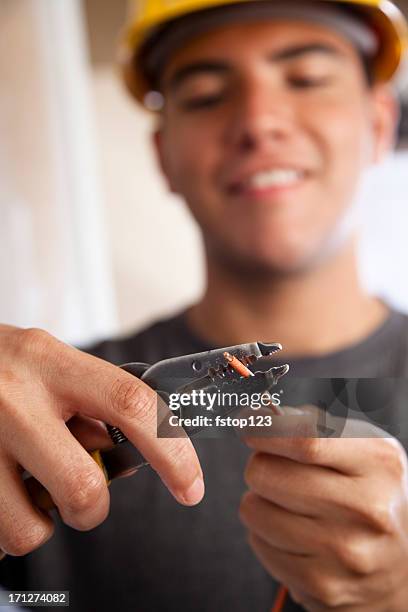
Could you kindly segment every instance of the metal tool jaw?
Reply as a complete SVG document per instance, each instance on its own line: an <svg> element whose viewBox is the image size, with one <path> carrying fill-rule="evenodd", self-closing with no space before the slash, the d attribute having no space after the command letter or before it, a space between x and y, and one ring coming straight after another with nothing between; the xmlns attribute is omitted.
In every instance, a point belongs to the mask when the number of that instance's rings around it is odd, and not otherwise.
<svg viewBox="0 0 408 612"><path fill-rule="evenodd" d="M145 382L154 389L164 394L179 393L187 393L191 391L215 386L220 387L231 382L245 380L230 368L224 356L226 352L236 357L254 373L256 363L260 357L268 357L281 350L282 346L276 343L266 344L256 342L217 349L195 354L172 358L161 361L147 368L140 377ZM267 372L259 372L259 379L264 381L265 391L289 370L286 366L272 367ZM123 368L132 373L137 369L140 371L141 364L126 364Z"/></svg>
<svg viewBox="0 0 408 612"><path fill-rule="evenodd" d="M172 394L191 394L201 391L208 393L225 393L250 394L268 392L275 386L279 379L289 371L289 365L272 366L265 370L265 361L283 348L279 343L268 343L255 342L216 349L209 351L162 360L153 365L141 363L130 363L120 366L126 371L138 377L156 391L167 404ZM117 428L108 427L109 433L117 446L110 451L100 452L107 472L110 478L126 475L147 464L143 457L127 440ZM225 357L226 352L236 358L251 371L248 377L241 376L231 368ZM179 416L194 416L190 405L177 411ZM229 406L223 409L222 416L234 412L237 408ZM198 427L186 432L191 437L199 433L202 429ZM256 363L262 358L263 370L259 371Z"/></svg>

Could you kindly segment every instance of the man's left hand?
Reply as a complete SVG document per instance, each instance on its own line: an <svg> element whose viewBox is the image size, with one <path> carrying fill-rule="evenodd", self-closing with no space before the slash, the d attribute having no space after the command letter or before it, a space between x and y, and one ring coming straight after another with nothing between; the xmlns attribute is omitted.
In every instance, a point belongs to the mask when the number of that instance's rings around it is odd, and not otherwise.
<svg viewBox="0 0 408 612"><path fill-rule="evenodd" d="M247 438L246 443L255 451L248 464L246 478L249 490L243 497L240 510L242 520L249 530L250 544L262 564L275 579L287 586L294 600L311 612L318 612L336 609L353 612L402 612L408 609L408 487L406 454L399 442L391 438L324 439L291 437L273 438Z"/></svg>

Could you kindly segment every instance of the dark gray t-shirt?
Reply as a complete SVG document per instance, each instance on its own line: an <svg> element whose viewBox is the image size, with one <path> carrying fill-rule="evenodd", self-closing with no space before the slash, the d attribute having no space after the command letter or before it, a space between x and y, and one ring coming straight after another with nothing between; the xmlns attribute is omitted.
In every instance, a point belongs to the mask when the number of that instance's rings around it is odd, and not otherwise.
<svg viewBox="0 0 408 612"><path fill-rule="evenodd" d="M39 550L21 559L7 558L0 565L0 582L14 589L52 589L71 590L71 610L78 612L106 611L137 612L169 611L186 612L265 612L270 611L278 586L255 558L248 546L245 531L238 519L238 506L245 487L242 476L250 452L237 438L199 440L195 442L206 480L206 497L196 508L183 507L176 503L152 470L147 468L130 478L113 482L111 489L111 514L104 524L87 534L75 531L57 521L55 537ZM344 350L321 357L292 359L290 355L282 354L282 362L290 362L292 375L318 377L408 377L408 316L393 311L384 324L366 340ZM117 364L134 361L154 362L166 358L210 349L206 342L193 334L186 324L185 312L175 317L161 321L128 338L107 341L89 349L92 353ZM288 611L301 609L289 602Z"/></svg>

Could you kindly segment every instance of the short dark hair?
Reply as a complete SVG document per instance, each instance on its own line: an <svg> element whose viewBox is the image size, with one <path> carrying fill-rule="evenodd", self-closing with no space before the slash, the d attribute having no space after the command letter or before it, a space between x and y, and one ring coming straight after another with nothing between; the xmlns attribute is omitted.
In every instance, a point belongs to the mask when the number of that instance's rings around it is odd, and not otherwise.
<svg viewBox="0 0 408 612"><path fill-rule="evenodd" d="M375 83L375 79L373 62L372 58L368 58L367 56L360 52L360 57L363 67L364 74L366 79L366 82L369 88L373 87Z"/></svg>

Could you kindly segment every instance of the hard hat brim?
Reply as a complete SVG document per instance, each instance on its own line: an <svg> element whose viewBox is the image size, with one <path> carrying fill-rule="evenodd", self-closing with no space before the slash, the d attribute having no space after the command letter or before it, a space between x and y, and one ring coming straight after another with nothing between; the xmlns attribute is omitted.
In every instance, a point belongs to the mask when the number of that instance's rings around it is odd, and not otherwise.
<svg viewBox="0 0 408 612"><path fill-rule="evenodd" d="M166 5L160 4L160 10L151 10L135 19L131 19L129 25L123 34L120 57L121 72L125 83L129 91L139 102L143 103L146 94L152 89L152 85L147 78L140 63L140 51L148 39L160 27L173 20L186 15L204 10L245 2L251 2L252 0L179 0ZM408 47L408 33L407 22L401 12L390 0L321 0L351 9L360 15L376 33L380 44L373 65L373 75L375 82L386 82L392 79L400 66L403 57Z"/></svg>

